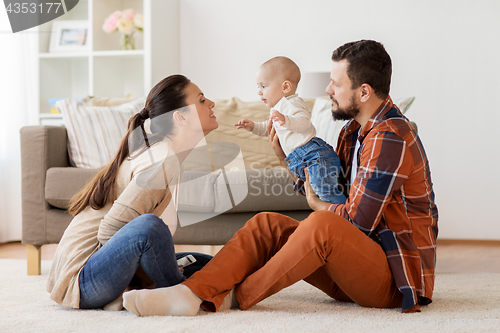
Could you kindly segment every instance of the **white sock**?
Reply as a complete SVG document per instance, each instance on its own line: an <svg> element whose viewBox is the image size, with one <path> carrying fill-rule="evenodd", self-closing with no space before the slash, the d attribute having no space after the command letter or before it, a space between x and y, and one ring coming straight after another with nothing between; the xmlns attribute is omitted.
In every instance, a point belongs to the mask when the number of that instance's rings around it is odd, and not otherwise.
<svg viewBox="0 0 500 333"><path fill-rule="evenodd" d="M218 311L223 311L235 308L239 308L239 304L237 300L234 291L234 287L227 296L224 298L223 302L219 308Z"/></svg>
<svg viewBox="0 0 500 333"><path fill-rule="evenodd" d="M139 316L171 315L174 316L193 316L198 313L202 300L186 286L181 284L170 287L153 289L134 290L123 294L123 304L126 309Z"/></svg>

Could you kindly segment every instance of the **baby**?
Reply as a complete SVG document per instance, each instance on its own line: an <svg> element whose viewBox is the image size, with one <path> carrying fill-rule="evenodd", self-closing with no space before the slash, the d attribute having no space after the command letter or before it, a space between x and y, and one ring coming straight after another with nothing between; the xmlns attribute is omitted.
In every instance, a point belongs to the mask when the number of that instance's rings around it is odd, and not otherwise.
<svg viewBox="0 0 500 333"><path fill-rule="evenodd" d="M311 112L300 97L295 93L301 76L299 67L290 59L282 56L273 58L262 64L257 73L257 79L258 93L265 104L271 108L270 115L282 148L286 156L286 161L291 173L304 182L305 178L304 168L308 167L310 183L313 189L322 201L333 203L345 203L346 198L338 187L338 179L340 171L340 160L332 147L323 140L315 136L316 131L310 120ZM259 136L267 136L267 121L257 123L247 119L242 119L235 125L238 129L243 128ZM293 185L299 192L304 194L304 186Z"/></svg>

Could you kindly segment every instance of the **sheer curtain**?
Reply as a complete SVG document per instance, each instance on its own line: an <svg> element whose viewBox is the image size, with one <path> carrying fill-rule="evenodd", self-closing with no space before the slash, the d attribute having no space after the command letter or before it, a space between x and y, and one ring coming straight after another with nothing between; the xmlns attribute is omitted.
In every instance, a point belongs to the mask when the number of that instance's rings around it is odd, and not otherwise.
<svg viewBox="0 0 500 333"><path fill-rule="evenodd" d="M36 50L36 43L37 33L33 31L22 32L14 34L12 33L6 12L1 5L0 10L0 151L0 243L21 240L21 175L19 130L22 126L38 124L35 96L36 88L35 76L37 55Z"/></svg>

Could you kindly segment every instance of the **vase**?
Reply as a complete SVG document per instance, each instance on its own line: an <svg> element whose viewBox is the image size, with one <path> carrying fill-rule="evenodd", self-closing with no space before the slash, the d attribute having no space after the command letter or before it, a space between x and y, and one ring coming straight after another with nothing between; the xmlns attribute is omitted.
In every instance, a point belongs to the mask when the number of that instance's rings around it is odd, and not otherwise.
<svg viewBox="0 0 500 333"><path fill-rule="evenodd" d="M134 38L133 33L131 34L121 34L120 43L120 49L123 50L135 50L135 42Z"/></svg>

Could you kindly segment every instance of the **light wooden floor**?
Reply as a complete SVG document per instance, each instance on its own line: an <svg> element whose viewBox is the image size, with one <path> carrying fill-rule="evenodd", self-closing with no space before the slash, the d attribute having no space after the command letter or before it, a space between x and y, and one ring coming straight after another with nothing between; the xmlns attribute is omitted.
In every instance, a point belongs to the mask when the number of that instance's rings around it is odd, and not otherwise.
<svg viewBox="0 0 500 333"><path fill-rule="evenodd" d="M500 273L500 241L475 241L453 240L438 240L437 263L436 271L439 273L470 273L474 272L495 273ZM26 259L26 250L25 246L19 242L0 244L0 258ZM176 251L181 252L188 251L205 253L214 255L222 246L193 246L183 245L181 246L176 246ZM42 246L42 260L52 260L56 247L56 243Z"/></svg>

